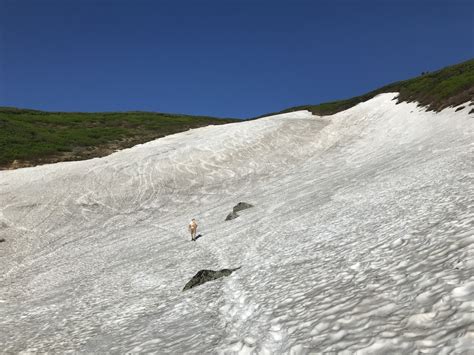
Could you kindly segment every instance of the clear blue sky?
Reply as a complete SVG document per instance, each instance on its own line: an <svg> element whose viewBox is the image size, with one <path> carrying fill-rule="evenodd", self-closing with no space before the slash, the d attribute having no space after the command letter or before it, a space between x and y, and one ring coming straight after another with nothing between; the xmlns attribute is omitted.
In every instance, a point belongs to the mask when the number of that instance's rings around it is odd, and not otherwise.
<svg viewBox="0 0 474 355"><path fill-rule="evenodd" d="M300 104L314 104L361 94L385 84L418 75L423 71L433 70L474 57L474 1L470 0L335 0L329 1L277 0L42 0L0 0L0 105L63 111L110 111L141 110L235 117L250 117Z"/></svg>

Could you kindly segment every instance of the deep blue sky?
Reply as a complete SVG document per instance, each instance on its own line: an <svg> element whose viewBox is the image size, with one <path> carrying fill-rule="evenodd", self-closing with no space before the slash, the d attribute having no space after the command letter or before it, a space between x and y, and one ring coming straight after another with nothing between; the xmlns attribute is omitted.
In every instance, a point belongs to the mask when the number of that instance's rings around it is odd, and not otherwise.
<svg viewBox="0 0 474 355"><path fill-rule="evenodd" d="M236 117L250 117L300 104L312 104L361 94L385 84L418 75L423 71L436 69L474 57L474 0L379 0L375 1L350 0L314 1L294 0L162 0L0 0L0 105L64 111L107 111L142 110Z"/></svg>

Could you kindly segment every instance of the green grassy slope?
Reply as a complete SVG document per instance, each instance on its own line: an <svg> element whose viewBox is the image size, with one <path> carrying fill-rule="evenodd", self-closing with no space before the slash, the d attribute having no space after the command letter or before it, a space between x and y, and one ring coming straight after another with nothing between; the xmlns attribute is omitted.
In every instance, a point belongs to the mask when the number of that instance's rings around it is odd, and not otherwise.
<svg viewBox="0 0 474 355"><path fill-rule="evenodd" d="M0 168L12 168L60 161L79 160L106 155L116 150L125 148L171 134L211 124L222 124L236 121L229 119L222 119L200 116L193 116L140 112L110 113L78 113L48 112L10 108L0 108Z"/></svg>
<svg viewBox="0 0 474 355"><path fill-rule="evenodd" d="M360 103L368 100L381 93L392 92L399 92L398 101L400 102L404 101L411 102L416 101L430 110L439 111L450 106L456 106L470 100L474 101L474 59L462 63L444 68L440 70L428 73L415 78L390 84L366 94L348 99L314 105L308 105L292 107L279 112L280 113L302 110L308 110L317 115L330 115L348 109Z"/></svg>

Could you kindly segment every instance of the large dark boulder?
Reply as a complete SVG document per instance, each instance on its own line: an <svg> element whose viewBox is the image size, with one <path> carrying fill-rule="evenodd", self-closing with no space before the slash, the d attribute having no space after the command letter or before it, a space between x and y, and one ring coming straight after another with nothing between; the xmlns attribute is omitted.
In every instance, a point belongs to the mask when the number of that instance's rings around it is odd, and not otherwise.
<svg viewBox="0 0 474 355"><path fill-rule="evenodd" d="M210 270L201 270L187 283L183 289L185 291L192 288L213 280L230 275L241 267L233 269L223 269L218 271Z"/></svg>
<svg viewBox="0 0 474 355"><path fill-rule="evenodd" d="M244 202L240 202L235 206L233 208L233 212L236 213L243 210L253 207L255 207L254 206L248 203Z"/></svg>

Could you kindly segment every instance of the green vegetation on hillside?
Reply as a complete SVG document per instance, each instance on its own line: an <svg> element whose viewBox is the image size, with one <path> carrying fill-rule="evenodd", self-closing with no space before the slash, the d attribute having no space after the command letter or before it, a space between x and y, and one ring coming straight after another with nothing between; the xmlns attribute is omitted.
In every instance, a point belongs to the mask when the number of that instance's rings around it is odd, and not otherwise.
<svg viewBox="0 0 474 355"><path fill-rule="evenodd" d="M108 113L78 113L48 112L10 108L0 108L0 168L12 168L61 161L78 160L107 155L118 149L125 148L171 134L212 124L222 124L236 121L229 119L222 119L200 116L191 116L142 112Z"/></svg>
<svg viewBox="0 0 474 355"><path fill-rule="evenodd" d="M394 92L399 92L398 102L406 101L411 102L416 101L430 110L439 111L450 106L456 106L470 100L474 101L474 59L456 65L450 66L434 72L427 73L415 78L390 84L366 94L348 99L315 105L307 105L294 107L281 111L280 113L302 110L307 110L317 115L330 115L350 108L360 103L368 100L381 93Z"/></svg>

